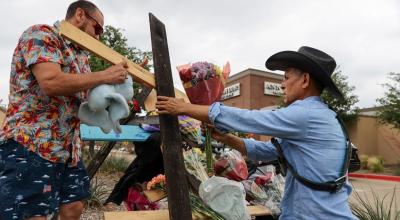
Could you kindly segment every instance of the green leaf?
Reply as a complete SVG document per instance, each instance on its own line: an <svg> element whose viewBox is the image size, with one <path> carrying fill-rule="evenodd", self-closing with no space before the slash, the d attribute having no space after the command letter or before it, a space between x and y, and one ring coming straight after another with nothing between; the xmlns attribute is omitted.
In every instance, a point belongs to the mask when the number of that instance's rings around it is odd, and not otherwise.
<svg viewBox="0 0 400 220"><path fill-rule="evenodd" d="M123 36L123 29L112 27L114 26L106 25L104 33L100 36L100 41L133 62L140 64L145 57L149 60L148 64L144 68L148 70L152 67L151 63L152 57L152 51L142 51L134 47L129 46L127 42L127 38ZM90 55L89 62L92 72L101 71L111 66L111 64L104 60L94 55ZM137 94L141 86L137 83L134 83L133 87L134 89L134 94Z"/></svg>
<svg viewBox="0 0 400 220"><path fill-rule="evenodd" d="M390 72L387 77L391 80L390 83L386 83L382 85L385 88L385 92L383 97L377 99L377 101L382 107L378 109L378 117L381 123L390 124L394 127L400 129L400 73Z"/></svg>
<svg viewBox="0 0 400 220"><path fill-rule="evenodd" d="M344 97L344 101L341 102L335 98L329 93L325 91L321 94L321 98L325 101L324 102L333 108L335 111L345 122L350 121L356 118L359 110L355 105L359 101L358 96L353 94L355 87L349 85L347 81L348 77L342 74L342 72L338 67L332 75L332 79Z"/></svg>

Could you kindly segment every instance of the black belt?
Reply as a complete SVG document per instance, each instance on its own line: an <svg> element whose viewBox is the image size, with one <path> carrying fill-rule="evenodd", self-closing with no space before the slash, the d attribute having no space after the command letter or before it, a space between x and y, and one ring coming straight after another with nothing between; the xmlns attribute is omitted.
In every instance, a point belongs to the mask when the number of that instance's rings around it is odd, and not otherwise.
<svg viewBox="0 0 400 220"><path fill-rule="evenodd" d="M304 185L312 189L319 191L327 191L333 193L339 190L345 185L347 177L347 171L349 167L350 159L352 148L347 132L341 119L337 115L337 118L342 129L347 143L346 145L347 147L344 165L342 171L342 176L336 179L336 180L320 183L315 182L301 176L294 169L291 165L286 159L284 155L280 145L278 141L274 138L271 139L271 143L274 145L277 150L279 163L281 170L282 175L285 176L288 168L292 174L295 178L297 180Z"/></svg>

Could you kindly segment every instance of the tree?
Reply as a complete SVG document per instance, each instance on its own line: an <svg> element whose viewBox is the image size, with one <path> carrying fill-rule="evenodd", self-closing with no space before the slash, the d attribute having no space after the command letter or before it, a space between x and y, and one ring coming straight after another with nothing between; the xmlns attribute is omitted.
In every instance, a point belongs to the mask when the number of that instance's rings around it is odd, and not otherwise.
<svg viewBox="0 0 400 220"><path fill-rule="evenodd" d="M325 103L329 105L345 122L356 118L359 110L358 108L354 106L359 100L357 95L352 94L355 88L354 86L350 86L347 81L348 77L342 74L342 72L338 67L332 75L332 79L344 97L344 101L341 101L335 98L329 93L326 91L323 92L321 96Z"/></svg>
<svg viewBox="0 0 400 220"><path fill-rule="evenodd" d="M127 38L122 35L122 29L113 27L114 26L106 25L104 33L100 36L100 41L117 52L123 55L133 62L137 63L141 63L146 56L148 60L152 60L152 53L149 51L142 51L136 48L137 47L132 47L128 46L127 42ZM89 60L89 63L93 72L103 70L112 65L105 60L92 55ZM139 83L134 83L134 90L136 95L140 87ZM144 68L148 70L152 67L148 63Z"/></svg>
<svg viewBox="0 0 400 220"><path fill-rule="evenodd" d="M128 59L136 63L141 63L143 59L147 58L148 60L152 60L152 53L149 51L142 51L134 47L128 46L127 42L127 38L124 37L121 29L112 26L106 25L104 33L100 37L100 41L117 52L124 56ZM92 72L104 70L112 65L104 60L94 55L90 55L89 62ZM140 88L141 88L140 84L134 82L133 84L134 94L138 94ZM90 146L89 150L91 155L94 155L94 141ZM148 64L143 67L148 70L152 67ZM132 107L132 101L127 103Z"/></svg>
<svg viewBox="0 0 400 220"><path fill-rule="evenodd" d="M388 78L394 81L390 83L386 83L382 85L386 90L383 97L377 99L378 103L382 106L378 111L378 117L380 122L392 124L396 128L400 128L400 73L390 72Z"/></svg>

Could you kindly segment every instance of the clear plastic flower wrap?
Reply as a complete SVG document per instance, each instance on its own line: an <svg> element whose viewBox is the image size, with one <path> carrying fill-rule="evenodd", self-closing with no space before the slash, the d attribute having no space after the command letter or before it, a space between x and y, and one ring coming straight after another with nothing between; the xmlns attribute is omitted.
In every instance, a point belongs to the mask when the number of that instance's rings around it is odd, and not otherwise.
<svg viewBox="0 0 400 220"><path fill-rule="evenodd" d="M259 169L254 174L250 176L248 180L242 181L247 194L251 199L250 203L264 206L270 209L272 213L272 215L276 216L280 214L281 212L280 206L282 199L284 191L285 180L283 176L275 174L275 168L272 164L267 166L257 168Z"/></svg>
<svg viewBox="0 0 400 220"><path fill-rule="evenodd" d="M214 176L201 183L199 190L199 195L202 200L209 206L214 210L220 214L226 219L233 220L250 220L251 218L246 208L245 193L243 186L240 182L233 181L223 177Z"/></svg>
<svg viewBox="0 0 400 220"><path fill-rule="evenodd" d="M184 163L187 170L187 171L193 175L202 182L203 182L209 178L206 171L206 155L198 148L193 148L183 152L184 158Z"/></svg>
<svg viewBox="0 0 400 220"><path fill-rule="evenodd" d="M229 150L231 151L223 152L218 159L214 164L214 170L216 175L219 176L225 177L232 180L239 181L246 180L248 176L248 172L246 163L240 152L236 150Z"/></svg>
<svg viewBox="0 0 400 220"><path fill-rule="evenodd" d="M223 69L216 65L208 62L198 62L191 64L187 64L179 66L177 68L186 93L191 103L196 104L205 105L209 105L215 102L220 100L224 89L225 83L230 73L230 65L228 61L224 66ZM207 171L210 176L213 175L212 155L211 142L211 130L206 127L206 138L205 143L206 153Z"/></svg>

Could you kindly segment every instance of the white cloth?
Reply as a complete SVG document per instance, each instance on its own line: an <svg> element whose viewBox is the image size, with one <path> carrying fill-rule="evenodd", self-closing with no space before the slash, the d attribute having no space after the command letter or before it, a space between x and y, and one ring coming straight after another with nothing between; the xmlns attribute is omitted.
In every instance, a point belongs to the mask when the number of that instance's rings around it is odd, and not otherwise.
<svg viewBox="0 0 400 220"><path fill-rule="evenodd" d="M123 84L114 85L104 84L96 87L92 89L89 93L88 97L88 101L82 103L79 109L78 116L82 123L93 126L99 126L104 133L108 133L112 130L117 133L121 133L122 130L119 121L120 119L128 117L130 112L128 106L127 101L132 100L133 96L133 81L129 75Z"/></svg>

